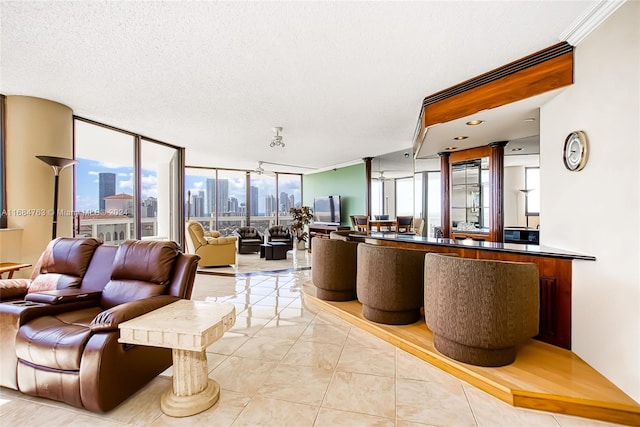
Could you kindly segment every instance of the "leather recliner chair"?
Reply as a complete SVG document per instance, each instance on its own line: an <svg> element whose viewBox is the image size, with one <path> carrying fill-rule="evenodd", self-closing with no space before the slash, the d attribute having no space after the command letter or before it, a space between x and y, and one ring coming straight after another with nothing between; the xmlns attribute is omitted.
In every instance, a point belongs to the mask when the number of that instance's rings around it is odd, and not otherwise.
<svg viewBox="0 0 640 427"><path fill-rule="evenodd" d="M103 245L97 248L79 289L85 297L79 302L45 304L23 312L15 341L15 352L17 356L17 383L19 391L30 395L59 401L95 412L109 411L133 394L172 364L171 349L119 344L119 324L182 298L190 298L199 256L182 254L175 242L127 241L118 247ZM39 302L41 294L28 294L27 299Z"/></svg>
<svg viewBox="0 0 640 427"><path fill-rule="evenodd" d="M49 243L38 260L29 279L0 279L0 301L6 301L22 299L29 292L35 292L79 287L95 250L102 242L94 238L65 238L61 237L53 240Z"/></svg>

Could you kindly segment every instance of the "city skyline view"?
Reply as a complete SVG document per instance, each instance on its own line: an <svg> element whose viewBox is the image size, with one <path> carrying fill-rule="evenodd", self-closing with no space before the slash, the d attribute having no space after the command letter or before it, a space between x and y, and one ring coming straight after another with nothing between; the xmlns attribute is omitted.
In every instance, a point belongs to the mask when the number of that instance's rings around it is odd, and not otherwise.
<svg viewBox="0 0 640 427"><path fill-rule="evenodd" d="M79 212L92 213L98 212L104 207L104 203L100 204L100 174L115 174L115 194L124 194L133 195L134 191L133 172L133 167L83 158L77 158L78 162L75 166L76 205L75 209ZM251 185L252 205L257 202L257 206L249 207L252 215L263 216L272 214L266 210L273 211L276 196L275 185L275 177L251 174ZM229 214L239 214L244 215L246 211L246 180L244 171L225 171L219 175L221 184L226 180L227 189L221 191L221 197L227 192L227 199L225 205L230 202L233 209L224 209ZM279 193L280 213L288 213L288 208L301 205L300 180L298 175L279 174ZM211 176L186 174L185 179L185 202L187 202L187 192L191 191L192 199L203 193L205 206L203 207L205 216L210 214L209 194L212 189L210 183L216 179ZM142 178L142 200L158 197L157 173L152 170L143 169L141 174ZM207 189L208 179L210 184Z"/></svg>

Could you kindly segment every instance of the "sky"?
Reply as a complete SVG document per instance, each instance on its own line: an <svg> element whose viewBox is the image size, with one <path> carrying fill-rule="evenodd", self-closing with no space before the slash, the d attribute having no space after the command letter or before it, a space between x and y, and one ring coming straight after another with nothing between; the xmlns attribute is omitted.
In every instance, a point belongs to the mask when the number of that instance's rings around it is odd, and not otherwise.
<svg viewBox="0 0 640 427"><path fill-rule="evenodd" d="M116 194L122 193L133 194L133 167L81 158L77 158L78 162L75 166L76 192L76 210L80 212L98 211L99 207L99 173L108 172L116 174ZM238 176L219 177L229 179L229 196L237 198L240 203L246 202L244 172L230 172ZM157 197L157 172L143 169L142 174L142 198ZM206 176L185 175L185 198L187 190L191 190L192 194L197 194L201 190L206 192ZM275 178L271 176L252 176L252 184L262 189L268 189L275 197ZM280 179L279 191L295 195L295 203L300 202L300 185L286 179ZM264 213L265 198L267 191L259 191L259 211Z"/></svg>

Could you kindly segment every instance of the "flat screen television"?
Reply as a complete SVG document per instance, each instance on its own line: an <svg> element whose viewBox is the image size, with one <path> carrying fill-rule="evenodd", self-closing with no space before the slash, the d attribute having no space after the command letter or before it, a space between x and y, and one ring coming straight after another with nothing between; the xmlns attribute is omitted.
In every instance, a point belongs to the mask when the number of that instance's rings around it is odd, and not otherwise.
<svg viewBox="0 0 640 427"><path fill-rule="evenodd" d="M338 195L334 195L332 196L314 197L313 211L314 219L314 223L318 224L335 225L340 225L341 221L340 196Z"/></svg>

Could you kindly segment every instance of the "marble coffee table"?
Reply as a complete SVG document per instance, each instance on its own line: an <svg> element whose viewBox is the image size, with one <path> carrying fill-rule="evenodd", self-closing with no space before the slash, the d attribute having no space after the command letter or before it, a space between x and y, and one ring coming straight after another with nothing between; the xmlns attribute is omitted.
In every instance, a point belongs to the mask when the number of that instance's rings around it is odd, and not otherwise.
<svg viewBox="0 0 640 427"><path fill-rule="evenodd" d="M193 415L208 409L216 403L219 397L220 389L218 383L208 377L206 348L223 336L235 323L235 306L230 303L221 303L202 301L180 300L133 319L120 324L120 337L119 342L149 346L171 348L173 359L173 387L163 394L161 401L161 409L165 414L175 417L183 417Z"/></svg>

